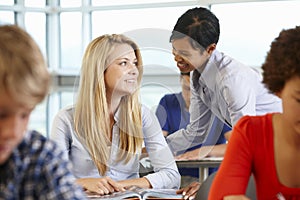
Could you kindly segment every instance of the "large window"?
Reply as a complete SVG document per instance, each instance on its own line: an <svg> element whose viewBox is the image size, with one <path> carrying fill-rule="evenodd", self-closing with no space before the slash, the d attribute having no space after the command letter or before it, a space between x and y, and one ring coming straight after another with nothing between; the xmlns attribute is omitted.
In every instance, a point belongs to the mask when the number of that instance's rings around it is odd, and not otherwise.
<svg viewBox="0 0 300 200"><path fill-rule="evenodd" d="M183 14L187 9L197 6L204 6L210 8L220 20L221 31L220 40L217 48L227 54L250 66L260 67L265 57L271 42L279 33L282 29L294 27L299 24L300 14L300 1L267 1L247 2L243 0L239 3L231 3L239 0L230 0L225 4L218 4L224 0L211 1L175 0L134 0L130 1L116 0L21 0L0 0L0 24L18 24L26 29L38 43L48 63L49 69L54 77L51 92L44 102L37 106L30 119L30 127L38 130L47 135L50 131L53 118L60 108L74 103L76 98L76 87L78 82L82 56L87 44L93 39L103 34L122 33L134 39L140 45L144 64L144 75L141 87L141 101L154 111L159 100L165 93L172 93L180 90L179 77L179 72L174 62L169 41L170 34L179 16ZM200 5L203 1L206 5Z"/></svg>
<svg viewBox="0 0 300 200"><path fill-rule="evenodd" d="M82 13L78 12L65 12L60 14L60 25L61 51L61 68L65 68L66 70L69 68L77 68L77 70L80 66L82 54L81 43L82 45L82 30L82 20L81 22L82 17Z"/></svg>
<svg viewBox="0 0 300 200"><path fill-rule="evenodd" d="M41 49L45 57L46 58L47 58L46 49L46 18L45 13L35 12L26 12L24 18L25 16L25 25L26 29L32 36L36 41ZM35 27L40 27L38 28Z"/></svg>
<svg viewBox="0 0 300 200"><path fill-rule="evenodd" d="M4 11L0 10L0 24L14 24L14 13L9 11Z"/></svg>
<svg viewBox="0 0 300 200"><path fill-rule="evenodd" d="M217 15L220 21L221 32L219 45L219 49L246 64L257 67L261 66L265 58L267 52L273 39L279 35L279 33L282 29L293 28L297 25L300 25L300 1L267 1L265 2L256 2L242 3L226 4L212 5L211 8L213 12Z"/></svg>

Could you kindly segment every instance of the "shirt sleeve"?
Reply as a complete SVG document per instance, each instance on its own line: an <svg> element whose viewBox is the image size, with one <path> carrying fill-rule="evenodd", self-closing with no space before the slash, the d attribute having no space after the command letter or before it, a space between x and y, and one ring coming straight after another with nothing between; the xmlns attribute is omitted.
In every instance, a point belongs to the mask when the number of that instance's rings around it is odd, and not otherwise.
<svg viewBox="0 0 300 200"><path fill-rule="evenodd" d="M253 156L253 150L251 142L250 142L248 133L253 133L249 124L249 117L247 116L241 119L236 125L233 130L232 135L228 143L227 149L224 158L212 185L209 196L209 200L223 200L224 196L231 195L245 194L247 187L252 168Z"/></svg>
<svg viewBox="0 0 300 200"><path fill-rule="evenodd" d="M62 110L58 112L54 119L52 126L50 137L59 147L64 153L64 158L67 158L69 161L69 152L71 151L72 135L71 137L72 122L70 114L69 116L66 110Z"/></svg>
<svg viewBox="0 0 300 200"><path fill-rule="evenodd" d="M190 122L185 129L181 129L168 136L167 139L168 144L171 150L175 155L185 150L189 147L195 146L204 142L209 132L209 128L212 124L214 117L211 112L201 99L199 94L192 84L191 86L191 102L189 110L190 114ZM197 141L197 143L193 142Z"/></svg>
<svg viewBox="0 0 300 200"><path fill-rule="evenodd" d="M172 154L166 142L161 129L158 121L156 117L153 112L152 112L144 106L142 108L143 127L143 131L146 150L147 150L151 164L153 167L154 173L145 176L151 184L153 188L163 188L168 189L172 188L176 189L180 187L180 175L176 163Z"/></svg>
<svg viewBox="0 0 300 200"><path fill-rule="evenodd" d="M240 72L233 72L228 75L222 80L220 84L222 88L220 88L221 96L223 96L226 103L228 107L228 111L230 114L231 125L234 126L241 117L247 115L252 115L252 116L256 115L256 107L257 103L256 100L257 92L255 87L260 80L257 80L256 76L247 73L241 70ZM255 73L254 71L249 73Z"/></svg>

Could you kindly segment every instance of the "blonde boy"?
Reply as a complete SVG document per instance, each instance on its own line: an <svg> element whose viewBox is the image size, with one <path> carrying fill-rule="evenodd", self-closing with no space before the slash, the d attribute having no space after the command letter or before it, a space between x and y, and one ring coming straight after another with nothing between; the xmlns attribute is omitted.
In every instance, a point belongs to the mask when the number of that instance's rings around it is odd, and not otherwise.
<svg viewBox="0 0 300 200"><path fill-rule="evenodd" d="M34 107L44 99L48 92L50 81L50 76L47 70L45 62L41 52L34 40L22 29L14 25L8 25L4 26L0 26L0 199L86 199L79 186L74 185L74 179L70 171L70 164L62 158L62 152L58 149L56 145L37 132L27 130L27 127L30 114Z"/></svg>

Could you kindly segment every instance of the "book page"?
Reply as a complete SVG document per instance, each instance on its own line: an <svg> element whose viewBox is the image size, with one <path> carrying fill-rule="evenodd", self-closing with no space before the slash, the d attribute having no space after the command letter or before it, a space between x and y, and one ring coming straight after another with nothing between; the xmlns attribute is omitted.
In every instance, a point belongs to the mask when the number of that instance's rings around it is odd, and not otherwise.
<svg viewBox="0 0 300 200"><path fill-rule="evenodd" d="M142 200L157 199L163 199L174 200L183 199L183 195L181 194L176 194L176 190L174 189L147 189L142 192L141 191Z"/></svg>
<svg viewBox="0 0 300 200"><path fill-rule="evenodd" d="M107 199L112 200L128 199L139 199L143 200L154 199L183 199L183 198L182 194L176 194L177 189L149 189L141 188L137 186L131 186L126 188L127 190L123 192L116 192L111 194L105 195L101 195L93 193L87 193L87 197L90 199L97 200Z"/></svg>
<svg viewBox="0 0 300 200"><path fill-rule="evenodd" d="M127 191L119 192L115 192L111 194L103 195L101 195L93 193L87 193L87 197L90 199L97 200L107 199L112 200L118 200L128 198L138 199L142 199L141 195L135 192L130 190L125 190Z"/></svg>

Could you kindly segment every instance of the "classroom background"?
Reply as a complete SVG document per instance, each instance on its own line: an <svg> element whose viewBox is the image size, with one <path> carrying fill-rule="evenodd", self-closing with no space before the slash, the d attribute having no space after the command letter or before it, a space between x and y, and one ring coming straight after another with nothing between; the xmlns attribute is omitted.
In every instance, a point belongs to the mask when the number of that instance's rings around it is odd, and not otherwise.
<svg viewBox="0 0 300 200"><path fill-rule="evenodd" d="M17 24L27 30L38 43L47 61L53 79L51 91L43 103L37 106L31 115L29 127L35 129L48 136L50 132L53 116L64 106L73 104L79 79L82 55L88 43L97 36L107 33L122 33L134 39L140 45L144 66L144 74L141 87L141 101L154 112L163 94L180 91L179 72L173 59L172 47L168 40L172 29L180 15L190 8L198 6L203 6L208 8L217 15L220 21L220 38L217 49L252 67L259 68L264 60L272 40L277 36L282 29L292 28L299 24L300 14L300 0L262 1L248 0L135 0L128 1L118 0L0 0L0 24Z"/></svg>

